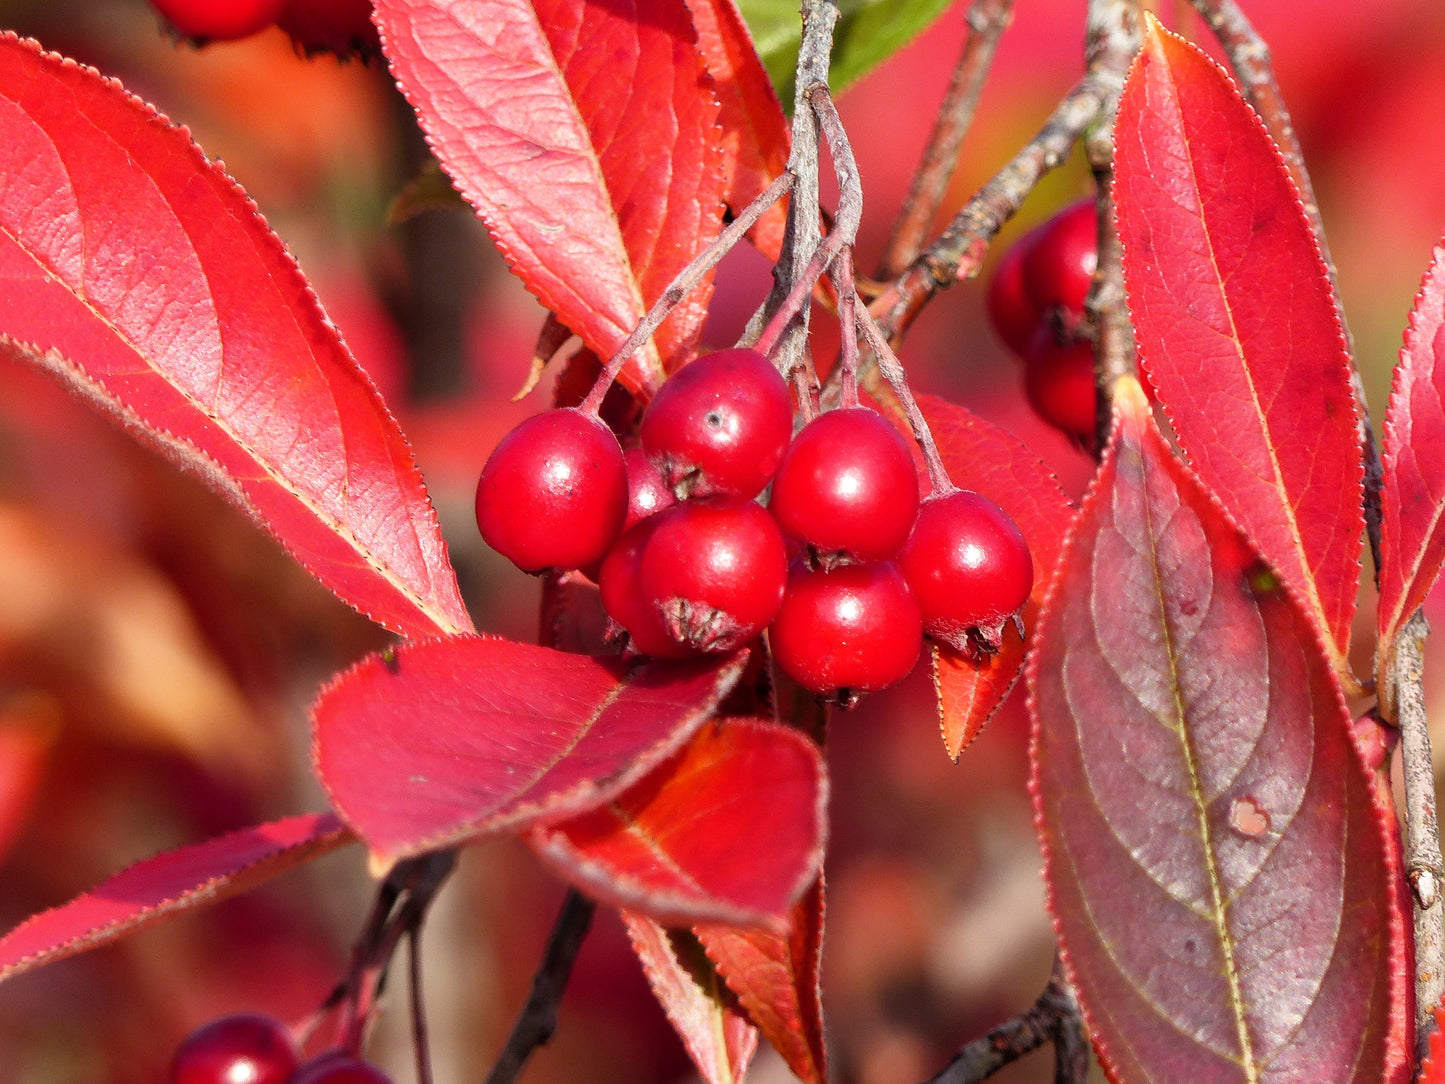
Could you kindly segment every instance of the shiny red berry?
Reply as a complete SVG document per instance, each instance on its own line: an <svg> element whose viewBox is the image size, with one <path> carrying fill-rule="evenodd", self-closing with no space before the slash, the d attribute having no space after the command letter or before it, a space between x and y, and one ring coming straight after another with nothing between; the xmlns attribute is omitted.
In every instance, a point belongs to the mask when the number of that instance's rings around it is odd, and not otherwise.
<svg viewBox="0 0 1445 1084"><path fill-rule="evenodd" d="M1097 265L1098 222L1095 203L1090 199L1072 205L1055 215L1027 237L1021 272L1024 289L1031 305L1046 318L1055 310L1061 310L1066 323L1076 323L1082 316L1085 302Z"/></svg>
<svg viewBox="0 0 1445 1084"><path fill-rule="evenodd" d="M826 571L794 563L780 610L769 629L769 644L776 664L799 685L815 693L847 703L857 694L879 690L908 676L919 656L922 642L922 621L919 605L897 565L893 561L840 566Z"/></svg>
<svg viewBox="0 0 1445 1084"><path fill-rule="evenodd" d="M1023 264L1029 238L1025 238L1010 247L999 260L989 281L985 296L986 312L992 326L1004 344L1017 355L1022 355L1042 317L1040 310L1030 300L1025 290L1023 274Z"/></svg>
<svg viewBox="0 0 1445 1084"><path fill-rule="evenodd" d="M602 604L609 617L627 634L630 648L637 653L658 658L684 658L696 653L693 648L673 638L665 627L661 613L643 593L641 586L641 555L656 523L649 518L629 528L613 545L602 562L597 578Z"/></svg>
<svg viewBox="0 0 1445 1084"><path fill-rule="evenodd" d="M335 1051L323 1054L302 1066L291 1079L289 1084L392 1084L391 1078L370 1063L341 1052Z"/></svg>
<svg viewBox="0 0 1445 1084"><path fill-rule="evenodd" d="M642 418L640 433L642 445L679 496L724 495L751 499L763 490L777 468L792 434L792 400L785 381L765 355L749 349L732 349L705 355L678 370L665 382Z"/></svg>
<svg viewBox="0 0 1445 1084"><path fill-rule="evenodd" d="M300 1061L299 1051L288 1029L275 1018L261 1014L239 1014L221 1018L202 1026L185 1039L175 1052L170 1069L169 1084L288 1084Z"/></svg>
<svg viewBox="0 0 1445 1084"><path fill-rule="evenodd" d="M660 614L666 631L675 641L700 651L723 652L735 650L757 637L774 617L781 602L787 571L784 541L770 514L755 502L735 498L715 497L679 503L659 514L641 555L640 587L644 601Z"/></svg>
<svg viewBox="0 0 1445 1084"><path fill-rule="evenodd" d="M595 416L572 408L551 410L526 419L503 438L483 467L476 494L476 518L483 538L491 547L527 572L585 567L600 560L621 531L628 505L628 478L622 450L611 430Z"/></svg>
<svg viewBox="0 0 1445 1084"><path fill-rule="evenodd" d="M862 406L824 412L807 424L792 442L774 480L769 506L783 530L825 555L842 553L861 561L884 560L894 556L908 536L919 501L916 467L909 446L897 429L876 412Z"/></svg>
<svg viewBox="0 0 1445 1084"><path fill-rule="evenodd" d="M1096 421L1096 393L1094 351L1091 343L1082 340L1065 343L1058 343L1049 329L1039 328L1025 358L1024 375L1025 394L1034 411L1047 423L1088 448L1095 443Z"/></svg>
<svg viewBox="0 0 1445 1084"><path fill-rule="evenodd" d="M1004 624L1024 606L1032 587L1033 568L1028 545L1014 520L994 502L972 491L961 490L923 501L912 533L898 561L920 605L926 634L961 651L998 649Z"/></svg>
<svg viewBox="0 0 1445 1084"><path fill-rule="evenodd" d="M676 498L654 463L642 448L635 447L625 450L624 457L628 479L628 505L623 530L628 530L639 522L676 503Z"/></svg>
<svg viewBox="0 0 1445 1084"><path fill-rule="evenodd" d="M297 47L309 54L327 52L344 57L354 55L369 58L378 54L380 45L378 32L371 18L372 0L284 0L284 6L276 20L277 24L291 36Z"/></svg>
<svg viewBox="0 0 1445 1084"><path fill-rule="evenodd" d="M152 0L153 5L180 34L192 38L222 41L247 37L273 24L281 13L285 0Z"/></svg>

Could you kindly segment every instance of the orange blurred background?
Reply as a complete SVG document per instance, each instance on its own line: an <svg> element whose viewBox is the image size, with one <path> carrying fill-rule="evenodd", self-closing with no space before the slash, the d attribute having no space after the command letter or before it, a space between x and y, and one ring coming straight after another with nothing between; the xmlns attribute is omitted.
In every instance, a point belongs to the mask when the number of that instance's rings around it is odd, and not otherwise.
<svg viewBox="0 0 1445 1084"><path fill-rule="evenodd" d="M245 518L37 376L0 366L0 929L68 898L141 856L259 820L323 806L307 764L307 705L325 676L386 640L318 587ZM543 407L549 384L514 405L542 318L465 209L436 209L389 227L386 207L427 158L406 108L378 65L301 59L280 32L198 50L171 40L141 0L0 0L0 24L102 69L182 123L243 184L291 247L356 354L371 371L416 446L478 626L520 639L535 636L536 584L484 549L471 522L471 488L488 451L514 421ZM1047 976L1052 952L1024 779L1026 728L1018 695L956 766L943 753L925 673L835 719L830 740L833 804L825 988L835 1079L860 1084L900 1084L931 1076L957 1046L1031 1003ZM1378 431L1405 315L1445 215L1445 111L1445 9L1432 0L1257 0L1245 6L1270 44L1312 169ZM0 1083L155 1082L179 1038L213 1015L254 1008L297 1020L313 1010L340 975L372 888L355 847L242 898L0 986ZM427 989L438 1081L481 1080L523 998L562 890L518 843L475 845L426 928ZM601 915L583 952L556 1037L526 1071L530 1084L691 1081L687 1059L651 998L614 915ZM875 263L964 36L959 9L843 97L841 107L860 161L867 203L858 267ZM981 285L965 282L929 307L901 353L918 389L950 396L1023 436L1079 494L1091 465L1063 439L1036 422L1022 399L1019 370L983 323ZM1020 0L953 187L950 211L1008 159L1082 71L1083 2ZM724 262L709 336L728 345L767 288L767 267L743 251ZM1004 233L1004 243L1087 191L1087 172L1077 158L1049 178ZM371 1052L401 1082L412 1080L406 998L397 982ZM1044 1052L998 1074L998 1081L1051 1081L1053 1059ZM763 1084L791 1079L775 1058L763 1054L750 1078ZM1162 15L1189 29L1193 20L1168 3Z"/></svg>

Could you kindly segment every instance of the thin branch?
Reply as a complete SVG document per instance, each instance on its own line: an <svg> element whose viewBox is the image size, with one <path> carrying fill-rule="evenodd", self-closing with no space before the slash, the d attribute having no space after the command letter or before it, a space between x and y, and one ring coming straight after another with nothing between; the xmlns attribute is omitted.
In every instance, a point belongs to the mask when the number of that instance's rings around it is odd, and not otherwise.
<svg viewBox="0 0 1445 1084"><path fill-rule="evenodd" d="M761 310L759 324L766 324L781 310L800 281L822 240L818 186L819 154L819 127L816 114L805 96L811 86L828 83L834 29L840 14L835 0L804 0L802 7L802 36L796 72L796 86L791 136L792 140L788 169L796 179L789 206L781 254L774 271L774 285ZM800 367L812 369L806 345L810 307L802 303L778 336L770 354L786 376ZM755 328L748 333L755 338Z"/></svg>
<svg viewBox="0 0 1445 1084"><path fill-rule="evenodd" d="M1405 625L1398 638L1393 665L1405 795L1405 868L1413 899L1417 1044L1417 1059L1424 1056L1433 1026L1432 1010L1445 995L1445 904L1441 898L1445 876L1437 820L1435 787L1423 685L1423 642L1429 628L1419 611Z"/></svg>
<svg viewBox="0 0 1445 1084"><path fill-rule="evenodd" d="M917 255L948 190L961 148L974 119L978 103L1002 35L1011 21L1013 0L974 0L967 14L968 32L959 61L940 107L928 144L881 259L877 277L881 280L896 278Z"/></svg>
<svg viewBox="0 0 1445 1084"><path fill-rule="evenodd" d="M408 936L408 981L412 1013L413 1033L413 1044L417 1065L417 1077L419 1084L432 1084L433 1080L428 1027L421 970L420 926L410 929Z"/></svg>
<svg viewBox="0 0 1445 1084"><path fill-rule="evenodd" d="M890 341L896 343L927 302L960 279L977 275L991 241L1003 224L1014 215L1044 174L1060 166L1087 128L1097 120L1110 101L1110 81L1089 73L1067 93L1038 134L960 210L936 241L923 252L868 306Z"/></svg>
<svg viewBox="0 0 1445 1084"><path fill-rule="evenodd" d="M595 909L595 903L573 890L569 890L549 938L528 999L500 1056L487 1077L486 1084L513 1084L534 1050L549 1041L556 1029L559 1005L578 953L589 929Z"/></svg>
<svg viewBox="0 0 1445 1084"><path fill-rule="evenodd" d="M1051 977L1036 1002L1026 1010L963 1048L940 1073L929 1079L925 1084L975 1084L1048 1042L1055 1043L1056 1084L1084 1084L1088 1075L1090 1059L1078 1003L1064 975L1060 962L1056 959Z"/></svg>
<svg viewBox="0 0 1445 1084"><path fill-rule="evenodd" d="M1274 74L1270 50L1234 0L1190 0L1208 24L1224 50L1248 100L1260 116L1279 149L1302 200L1327 269L1351 365L1352 386L1360 410L1358 433L1364 461L1364 514L1377 585L1380 565L1380 492L1382 469L1358 368L1352 363L1355 355L1353 339L1339 301L1339 290L1335 264L1331 257L1316 197L1304 160L1302 150Z"/></svg>
<svg viewBox="0 0 1445 1084"><path fill-rule="evenodd" d="M796 179L791 171L786 171L777 178L731 222L719 232L718 236L675 277L638 325L612 357L580 408L595 413L617 375L627 362L675 308L706 276L741 239L766 211L793 187Z"/></svg>
<svg viewBox="0 0 1445 1084"><path fill-rule="evenodd" d="M1141 19L1138 0L1089 0L1086 37L1087 70L1108 91L1098 122L1088 132L1083 143L1095 179L1098 228L1098 266L1084 307L1095 340L1097 408L1095 449L1103 449L1112 420L1111 405L1113 385L1122 376L1135 373L1135 342L1124 291L1121 243L1114 225L1113 198L1114 124L1120 94L1130 64L1139 47Z"/></svg>

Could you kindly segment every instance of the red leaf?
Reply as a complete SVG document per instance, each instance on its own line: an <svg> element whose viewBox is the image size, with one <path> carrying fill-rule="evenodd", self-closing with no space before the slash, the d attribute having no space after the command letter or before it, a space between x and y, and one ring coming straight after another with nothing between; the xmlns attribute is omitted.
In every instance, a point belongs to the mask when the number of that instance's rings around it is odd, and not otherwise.
<svg viewBox="0 0 1445 1084"><path fill-rule="evenodd" d="M376 13L395 76L416 109L436 156L486 223L504 256L534 294L604 360L617 349L679 270L716 235L722 225L723 169L717 122L719 109L686 8L679 0L638 0L620 5L582 0L500 0L482 5L454 0L377 0ZM660 361L691 348L705 318L709 290L700 288L679 307L654 337L657 352L646 352L623 373L631 389L654 385L661 377Z"/></svg>
<svg viewBox="0 0 1445 1084"><path fill-rule="evenodd" d="M607 804L577 818L534 829L529 838L534 848L563 877L597 900L645 914L666 926L680 926L703 921L785 928L790 908L819 872L826 826L826 780L817 746L795 730L763 721L729 718L699 731L672 759Z"/></svg>
<svg viewBox="0 0 1445 1084"><path fill-rule="evenodd" d="M378 857L393 860L478 836L567 819L610 801L679 749L709 716L740 674L747 657L690 663L641 665L629 672L619 659L575 655L491 637L455 637L409 644L363 661L325 687L313 708L316 770L335 807Z"/></svg>
<svg viewBox="0 0 1445 1084"><path fill-rule="evenodd" d="M749 1017L780 1054L797 1077L809 1084L826 1084L827 1077L819 973L823 926L823 883L820 877L794 906L789 933L783 936L766 930L710 925L696 927L694 931L718 970L746 1010Z"/></svg>
<svg viewBox="0 0 1445 1084"><path fill-rule="evenodd" d="M1399 1081L1408 1078L1405 928L1391 843L1395 827L1350 736L1352 722L1317 631L1303 607L1168 448L1136 383L1124 382L1117 397L1119 420L1052 588L1029 667L1034 799L1053 919L1098 1052L1114 1080Z"/></svg>
<svg viewBox="0 0 1445 1084"><path fill-rule="evenodd" d="M11 978L41 965L102 946L183 912L248 890L292 868L353 841L352 833L331 813L297 816L239 831L143 860L66 904L33 916L0 939L0 980Z"/></svg>
<svg viewBox="0 0 1445 1084"><path fill-rule="evenodd" d="M1064 535L1075 511L1048 466L1016 437L951 402L929 396L918 399L954 484L980 493L1002 506L1019 525L1027 540L1034 565L1034 590L1023 615L1026 630L1032 630L1046 585L1062 549ZM1023 644L1009 634L999 655L977 662L945 647L933 647L933 676L939 699L940 722L947 752L954 760L982 729L1015 684L1023 658Z"/></svg>
<svg viewBox="0 0 1445 1084"><path fill-rule="evenodd" d="M351 605L405 636L471 629L433 512L409 447L365 374L347 352L288 253L235 183L202 156L185 132L98 74L8 35L0 38L0 279L0 351L45 367L237 501L271 531L309 571Z"/></svg>
<svg viewBox="0 0 1445 1084"><path fill-rule="evenodd" d="M1388 677L1395 639L1402 625L1424 602L1445 563L1445 387L1445 245L1437 244L1410 317L1386 415L1382 459L1380 596L1378 610L1377 688L1383 690L1386 710L1393 717L1393 689Z"/></svg>
<svg viewBox="0 0 1445 1084"><path fill-rule="evenodd" d="M720 106L721 144L728 176L724 200L737 213L758 197L787 167L791 131L771 81L755 47L751 34L733 0L686 0L698 33L699 45L713 79ZM763 216L750 232L755 245L771 260L778 260L786 221L786 203L779 202Z"/></svg>
<svg viewBox="0 0 1445 1084"><path fill-rule="evenodd" d="M1288 171L1261 123L1220 69L1198 49L1151 22L1121 98L1116 131L1115 195L1129 305L1140 344L1140 359L1194 468L1272 564L1307 601L1312 616L1332 640L1332 662L1342 676L1350 673L1345 657L1358 585L1363 527L1361 507L1362 464L1349 360L1325 266Z"/></svg>
<svg viewBox="0 0 1445 1084"><path fill-rule="evenodd" d="M741 1081L757 1047L758 1033L730 995L695 937L685 930L668 931L646 916L623 911L621 916L652 989L706 1084L734 1084Z"/></svg>

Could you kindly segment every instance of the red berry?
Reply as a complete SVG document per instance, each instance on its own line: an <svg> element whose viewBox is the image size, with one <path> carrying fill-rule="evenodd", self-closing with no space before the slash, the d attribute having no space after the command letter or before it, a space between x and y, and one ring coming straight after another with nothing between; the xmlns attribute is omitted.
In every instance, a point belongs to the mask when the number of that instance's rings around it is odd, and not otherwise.
<svg viewBox="0 0 1445 1084"><path fill-rule="evenodd" d="M170 1069L170 1084L288 1084L300 1061L299 1052L289 1030L275 1018L261 1014L239 1014L221 1018L203 1026L186 1038L176 1050Z"/></svg>
<svg viewBox="0 0 1445 1084"><path fill-rule="evenodd" d="M762 491L775 472L792 435L792 400L785 381L765 355L749 349L733 349L705 355L678 370L664 384L644 414L640 430L642 445L679 496L725 495L751 499Z"/></svg>
<svg viewBox="0 0 1445 1084"><path fill-rule="evenodd" d="M628 479L628 504L624 525L624 531L676 502L676 498L655 465L642 448L635 447L625 450L624 457Z"/></svg>
<svg viewBox="0 0 1445 1084"><path fill-rule="evenodd" d="M660 658L685 658L695 653L688 645L680 643L669 634L660 613L644 595L641 588L641 555L657 521L650 518L627 530L610 549L601 564L597 578L602 604L609 617L628 634L630 647L639 654Z"/></svg>
<svg viewBox="0 0 1445 1084"><path fill-rule="evenodd" d="M798 684L815 693L847 703L858 693L876 691L899 681L911 671L921 651L922 625L919 605L897 565L890 561L813 570L795 562L781 607L769 630L769 644L776 663Z"/></svg>
<svg viewBox="0 0 1445 1084"><path fill-rule="evenodd" d="M1007 250L997 264L986 291L985 300L986 313L998 337L1016 354L1022 355L1042 317L1040 310L1029 299L1024 287L1023 266L1028 240L1027 236Z"/></svg>
<svg viewBox="0 0 1445 1084"><path fill-rule="evenodd" d="M1032 586L1033 569L1028 545L1014 520L995 503L971 491L958 491L923 501L912 533L899 558L900 566L921 607L925 633L959 650L997 650L1004 625L1027 602Z"/></svg>
<svg viewBox="0 0 1445 1084"><path fill-rule="evenodd" d="M1060 310L1067 327L1075 324L1082 316L1085 302L1097 265L1098 221L1094 201L1086 200L1072 205L1057 214L1028 236L1021 271L1024 290L1033 308L1047 319L1053 310Z"/></svg>
<svg viewBox="0 0 1445 1084"><path fill-rule="evenodd" d="M663 626L674 640L701 651L722 652L735 650L758 636L774 617L781 602L787 571L784 541L770 514L755 502L735 498L715 497L679 503L659 514L641 555L640 584L643 599L661 615Z"/></svg>
<svg viewBox="0 0 1445 1084"><path fill-rule="evenodd" d="M297 46L308 53L330 52L340 56L358 55L367 58L378 55L380 45L378 32L372 21L372 0L284 0L283 9L276 20L277 24L290 35Z"/></svg>
<svg viewBox="0 0 1445 1084"><path fill-rule="evenodd" d="M884 560L894 556L908 536L919 501L916 469L911 451L901 434L877 412L861 406L830 411L815 417L793 440L774 480L769 507L783 529L823 554L844 553L860 561Z"/></svg>
<svg viewBox="0 0 1445 1084"><path fill-rule="evenodd" d="M286 0L152 0L153 5L180 34L192 38L212 40L235 40L254 34L275 23Z"/></svg>
<svg viewBox="0 0 1445 1084"><path fill-rule="evenodd" d="M1026 397L1037 414L1046 422L1087 447L1095 444L1096 422L1096 394L1094 352L1091 343L1082 340L1061 344L1056 341L1049 329L1040 327L1025 359L1024 380Z"/></svg>
<svg viewBox="0 0 1445 1084"><path fill-rule="evenodd" d="M622 450L611 430L596 417L572 408L551 410L525 420L504 437L489 457L480 477L476 497L476 518L482 535L487 544L527 572L578 568L599 562L622 529L628 502L628 480Z"/></svg>
<svg viewBox="0 0 1445 1084"><path fill-rule="evenodd" d="M333 1051L321 1055L301 1067L291 1079L289 1084L392 1084L391 1079L378 1068L365 1061L339 1051Z"/></svg>

